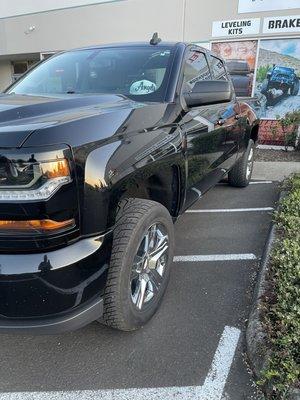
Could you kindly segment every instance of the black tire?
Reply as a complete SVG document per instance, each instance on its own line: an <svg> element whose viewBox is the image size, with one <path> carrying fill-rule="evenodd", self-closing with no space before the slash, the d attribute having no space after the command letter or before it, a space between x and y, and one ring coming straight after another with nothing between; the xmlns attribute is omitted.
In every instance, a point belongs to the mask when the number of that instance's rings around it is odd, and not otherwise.
<svg viewBox="0 0 300 400"><path fill-rule="evenodd" d="M120 205L113 234L113 242L111 258L104 298L104 313L102 322L111 327L117 329L124 331L133 331L143 326L148 322L158 309L168 283L171 265L173 261L174 243L174 229L172 219L167 209L160 204L153 201L138 199L123 199ZM134 302L132 291L132 273L135 257L137 257L137 252L143 245L143 239L149 229L154 226L163 227L165 232L168 237L168 246L167 255L164 260L164 271L161 278L160 284L156 286L158 290L151 300L144 304L140 310ZM151 293L155 291L154 290L145 293Z"/></svg>
<svg viewBox="0 0 300 400"><path fill-rule="evenodd" d="M261 89L262 90L260 90L262 94L266 95L269 89L269 83L268 79L266 79L262 82Z"/></svg>
<svg viewBox="0 0 300 400"><path fill-rule="evenodd" d="M251 179L252 174L253 170L254 154L255 145L253 140L250 139L247 149L243 156L239 159L228 175L228 181L231 186L238 187L247 187ZM248 171L248 166L250 166L250 173ZM251 160L248 160L250 156ZM249 164L250 161L250 165Z"/></svg>
<svg viewBox="0 0 300 400"><path fill-rule="evenodd" d="M291 95L293 96L297 96L299 92L299 88L300 84L299 79L296 79L294 84L291 89Z"/></svg>

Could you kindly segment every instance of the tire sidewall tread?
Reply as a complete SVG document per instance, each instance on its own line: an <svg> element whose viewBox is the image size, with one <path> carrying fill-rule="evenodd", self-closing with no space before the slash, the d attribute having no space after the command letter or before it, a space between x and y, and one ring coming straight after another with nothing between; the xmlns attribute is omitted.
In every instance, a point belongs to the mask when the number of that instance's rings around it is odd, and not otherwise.
<svg viewBox="0 0 300 400"><path fill-rule="evenodd" d="M248 179L247 176L247 167L249 154L252 148L254 151L255 145L254 140L250 139L246 150L242 157L237 161L235 165L229 173L228 176L228 181L231 186L238 187L247 187L249 184L251 180L253 169L253 164L252 166L252 170L250 175Z"/></svg>
<svg viewBox="0 0 300 400"><path fill-rule="evenodd" d="M167 209L160 204L149 200L135 199L124 199L119 206L113 236L113 245L110 264L104 298L104 314L103 319L106 324L114 328L126 331L134 330L144 325L154 314L158 308L168 283L174 248L174 231L172 219ZM169 237L169 257L164 274L164 278L159 292L142 310L138 310L134 305L131 299L130 286L130 276L133 259L144 235L148 229L154 223L161 223L166 227Z"/></svg>

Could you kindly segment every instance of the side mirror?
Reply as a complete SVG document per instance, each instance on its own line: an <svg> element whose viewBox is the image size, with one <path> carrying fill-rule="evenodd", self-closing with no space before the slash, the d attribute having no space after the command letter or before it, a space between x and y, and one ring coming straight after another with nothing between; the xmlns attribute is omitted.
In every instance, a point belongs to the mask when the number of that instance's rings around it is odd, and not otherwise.
<svg viewBox="0 0 300 400"><path fill-rule="evenodd" d="M225 102L230 102L233 96L231 83L229 81L217 80L215 81L200 81L196 83L192 91L184 94L185 101L188 107L195 107L205 105L215 104Z"/></svg>

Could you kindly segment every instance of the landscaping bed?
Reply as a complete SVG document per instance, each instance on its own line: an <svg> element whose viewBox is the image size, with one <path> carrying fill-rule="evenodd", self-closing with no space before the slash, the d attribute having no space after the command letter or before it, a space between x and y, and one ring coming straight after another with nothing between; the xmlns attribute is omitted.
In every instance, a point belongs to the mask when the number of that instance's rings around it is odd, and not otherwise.
<svg viewBox="0 0 300 400"><path fill-rule="evenodd" d="M276 150L270 149L261 149L257 148L255 154L255 161L262 162L276 162L280 161L284 162L300 162L300 151L285 151L280 149Z"/></svg>
<svg viewBox="0 0 300 400"><path fill-rule="evenodd" d="M256 303L250 319L247 334L248 354L259 383L266 395L266 399L300 399L300 267L300 175L295 175L286 182L284 188L284 194L281 198L278 209L274 215L274 224L267 247L262 267L262 272L260 277Z"/></svg>

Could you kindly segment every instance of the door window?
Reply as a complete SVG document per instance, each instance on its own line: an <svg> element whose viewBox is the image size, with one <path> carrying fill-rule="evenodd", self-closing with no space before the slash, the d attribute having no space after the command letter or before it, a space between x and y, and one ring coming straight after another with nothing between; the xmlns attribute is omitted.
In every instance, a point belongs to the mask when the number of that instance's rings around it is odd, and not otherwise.
<svg viewBox="0 0 300 400"><path fill-rule="evenodd" d="M205 54L199 51L189 50L187 56L184 68L183 85L183 92L188 92L192 91L195 85L199 81L208 80L212 80L207 60Z"/></svg>
<svg viewBox="0 0 300 400"><path fill-rule="evenodd" d="M212 56L210 56L211 58L211 62L212 70L214 75L214 79L219 80L223 80L228 81L228 77L227 74L226 69L222 60L216 57Z"/></svg>

